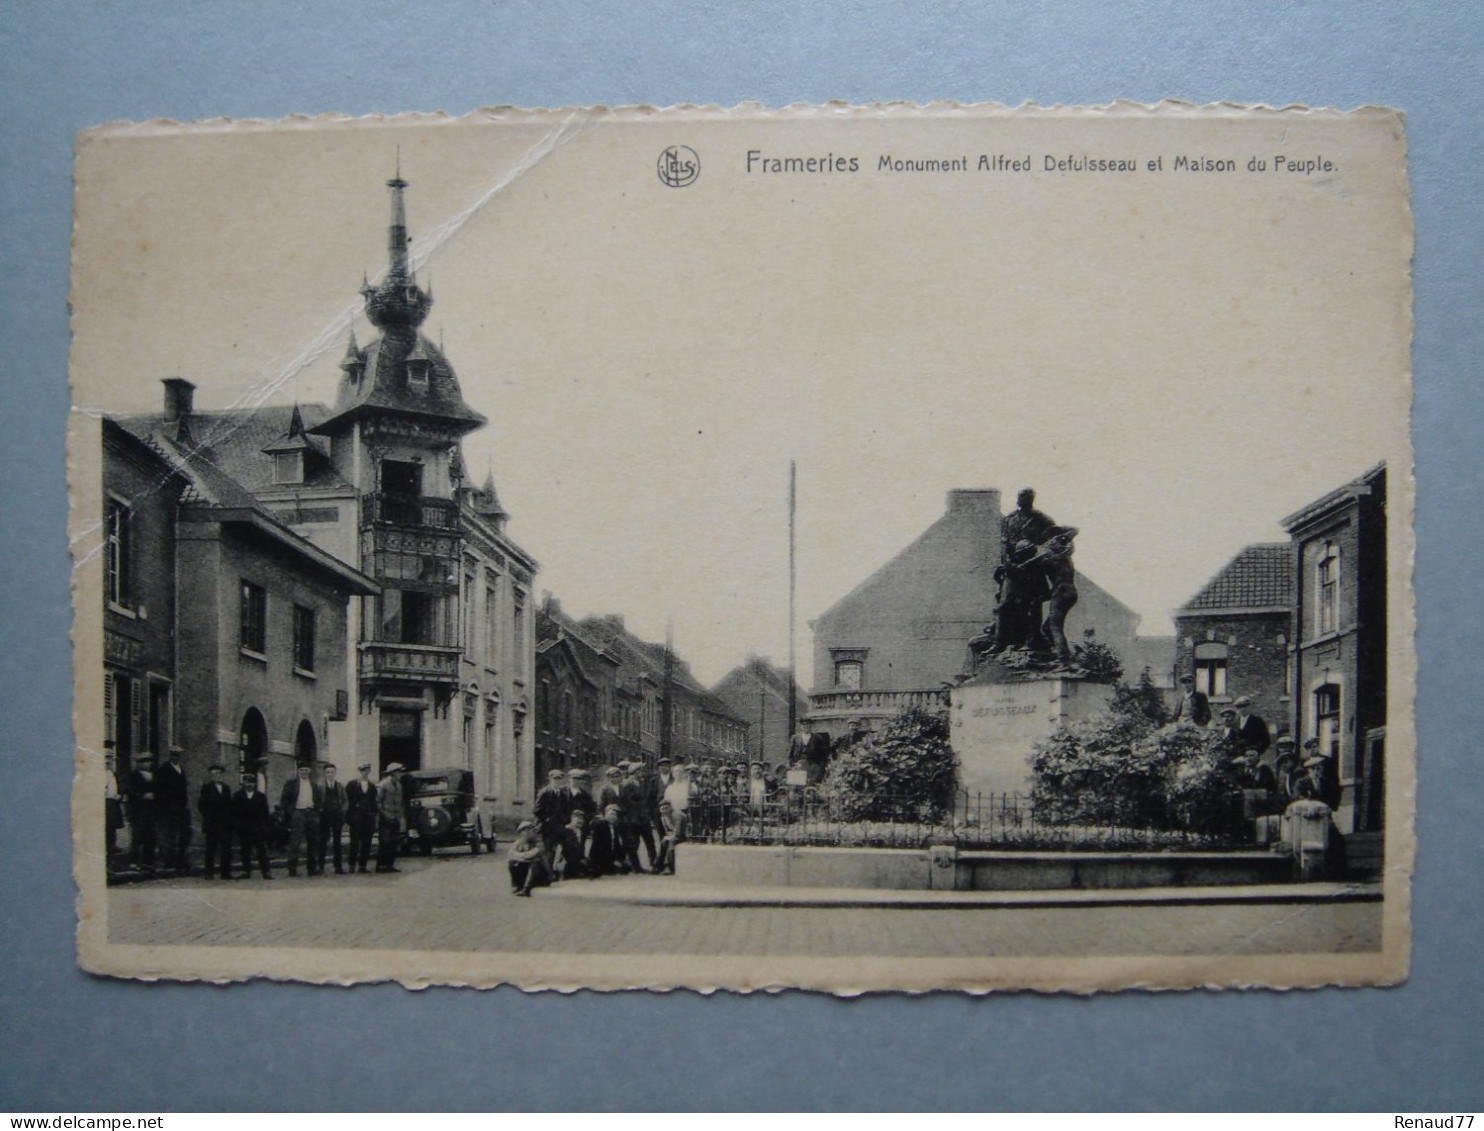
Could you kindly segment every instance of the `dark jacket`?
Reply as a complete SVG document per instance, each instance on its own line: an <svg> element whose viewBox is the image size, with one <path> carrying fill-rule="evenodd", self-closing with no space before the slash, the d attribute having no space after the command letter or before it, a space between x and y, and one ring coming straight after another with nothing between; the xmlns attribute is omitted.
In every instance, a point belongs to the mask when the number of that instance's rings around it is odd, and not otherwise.
<svg viewBox="0 0 1484 1131"><path fill-rule="evenodd" d="M636 776L627 776L622 780L620 788L620 798L621 822L636 825L645 824L650 810L643 783Z"/></svg>
<svg viewBox="0 0 1484 1131"><path fill-rule="evenodd" d="M248 837L266 837L271 827L271 813L267 797L262 791L256 791L250 797L244 789L240 789L233 795L232 806L232 825L240 835Z"/></svg>
<svg viewBox="0 0 1484 1131"><path fill-rule="evenodd" d="M601 875L612 874L620 869L625 855L621 837L616 826L610 824L605 820L599 820L593 826L587 850L587 862L589 870L594 874ZM621 869L627 871L626 866Z"/></svg>
<svg viewBox="0 0 1484 1131"><path fill-rule="evenodd" d="M378 812L377 789L375 782L365 782L358 778L345 786L346 818L350 823L375 823Z"/></svg>
<svg viewBox="0 0 1484 1131"><path fill-rule="evenodd" d="M565 787L554 787L549 785L544 787L537 793L534 804L534 817L543 835L552 836L558 835L569 819L573 807L571 791Z"/></svg>
<svg viewBox="0 0 1484 1131"><path fill-rule="evenodd" d="M348 805L346 787L341 783L337 781L332 786L327 783L322 789L323 797L323 819L333 824L340 824L344 821Z"/></svg>
<svg viewBox="0 0 1484 1131"><path fill-rule="evenodd" d="M198 810L201 816L203 829L210 831L225 830L231 826L232 816L232 792L225 782L209 782L202 786L198 801Z"/></svg>
<svg viewBox="0 0 1484 1131"><path fill-rule="evenodd" d="M1254 750L1260 754L1265 753L1270 745L1270 735L1265 721L1255 714L1251 714L1237 727L1237 740L1240 747L1245 750Z"/></svg>
<svg viewBox="0 0 1484 1131"><path fill-rule="evenodd" d="M1182 695L1175 712L1174 721L1187 721L1199 726L1207 726L1212 718L1208 697L1202 691L1192 690L1188 696Z"/></svg>
<svg viewBox="0 0 1484 1131"><path fill-rule="evenodd" d="M280 800L280 811L286 816L291 815L296 808L299 797L300 780L296 777L286 782L283 788ZM310 784L312 796L312 808L316 811L322 811L324 806L324 790L322 784L311 779Z"/></svg>
<svg viewBox="0 0 1484 1131"><path fill-rule="evenodd" d="M188 789L184 770L167 761L155 769L156 803L163 810L187 809L189 805Z"/></svg>

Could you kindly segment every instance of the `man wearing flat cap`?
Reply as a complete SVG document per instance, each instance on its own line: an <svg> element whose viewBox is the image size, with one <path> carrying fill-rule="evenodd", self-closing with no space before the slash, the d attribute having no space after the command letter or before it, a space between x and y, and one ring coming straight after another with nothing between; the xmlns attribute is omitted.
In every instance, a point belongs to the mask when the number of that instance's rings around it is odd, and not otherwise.
<svg viewBox="0 0 1484 1131"><path fill-rule="evenodd" d="M1233 706L1237 713L1236 726L1238 741L1243 750L1255 752L1259 757L1265 755L1271 744L1269 730L1264 720L1253 712L1251 698L1242 695L1234 701Z"/></svg>
<svg viewBox="0 0 1484 1131"><path fill-rule="evenodd" d="M405 768L400 762L392 762L386 768L384 776L377 788L378 814L378 851L376 873L393 873L401 871L395 866L400 839L407 827L402 778Z"/></svg>
<svg viewBox="0 0 1484 1131"><path fill-rule="evenodd" d="M1195 688L1193 676L1187 674L1180 677L1182 692L1172 721L1176 723L1185 722L1201 727L1209 726L1212 716L1208 696Z"/></svg>
<svg viewBox="0 0 1484 1131"><path fill-rule="evenodd" d="M222 880L231 880L232 814L232 791L225 781L225 766L213 763L209 768L210 780L201 787L197 807L200 815L205 849L204 876L210 881L218 871Z"/></svg>
<svg viewBox="0 0 1484 1131"><path fill-rule="evenodd" d="M367 873L372 836L376 832L379 808L376 783L371 780L371 763L363 760L358 766L358 778L346 785L346 821L349 832L349 866L353 872Z"/></svg>
<svg viewBox="0 0 1484 1131"><path fill-rule="evenodd" d="M336 768L332 762L325 761L320 763L323 783L323 805L321 813L319 840L317 846L317 862L319 871L323 874L328 854L332 860L335 874L344 875L342 855L342 833L345 822L348 799L345 786L337 781Z"/></svg>
<svg viewBox="0 0 1484 1131"><path fill-rule="evenodd" d="M533 813L538 831L548 860L553 860L569 820L572 809L572 795L565 782L566 775L562 769L554 767L548 770L548 782L538 791L534 802Z"/></svg>

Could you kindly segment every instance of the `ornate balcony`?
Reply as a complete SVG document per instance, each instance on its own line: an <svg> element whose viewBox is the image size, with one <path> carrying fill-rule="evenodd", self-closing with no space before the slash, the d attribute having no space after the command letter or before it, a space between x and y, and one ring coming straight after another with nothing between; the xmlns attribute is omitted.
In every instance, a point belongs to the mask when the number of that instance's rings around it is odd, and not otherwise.
<svg viewBox="0 0 1484 1131"><path fill-rule="evenodd" d="M366 495L363 500L362 526L380 523L406 527L445 530L457 530L459 526L459 505L453 500L378 492Z"/></svg>
<svg viewBox="0 0 1484 1131"><path fill-rule="evenodd" d="M394 681L458 685L460 649L455 647L384 642L362 642L359 646L359 676L364 681Z"/></svg>

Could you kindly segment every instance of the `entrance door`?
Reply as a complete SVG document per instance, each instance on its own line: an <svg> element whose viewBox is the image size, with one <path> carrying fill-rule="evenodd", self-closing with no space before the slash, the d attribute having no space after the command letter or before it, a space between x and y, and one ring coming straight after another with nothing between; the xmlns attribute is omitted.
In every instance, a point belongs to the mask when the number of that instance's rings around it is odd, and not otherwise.
<svg viewBox="0 0 1484 1131"><path fill-rule="evenodd" d="M384 774L388 765L396 761L409 770L421 769L421 712L388 708L381 708L380 715L379 771Z"/></svg>

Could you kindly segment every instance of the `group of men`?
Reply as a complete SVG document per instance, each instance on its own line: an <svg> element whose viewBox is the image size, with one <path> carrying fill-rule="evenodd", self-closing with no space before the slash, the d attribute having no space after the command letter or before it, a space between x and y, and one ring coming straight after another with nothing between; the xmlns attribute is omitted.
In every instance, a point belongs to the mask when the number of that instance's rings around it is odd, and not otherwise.
<svg viewBox="0 0 1484 1131"><path fill-rule="evenodd" d="M532 888L563 879L644 872L674 874L676 845L686 839L689 801L689 766L676 772L671 759L661 757L652 775L641 761L624 761L604 769L596 786L590 770L580 767L567 771L553 769L535 799L533 820L521 823L508 860L513 890L528 897ZM641 864L638 849L643 844L648 867Z"/></svg>
<svg viewBox="0 0 1484 1131"><path fill-rule="evenodd" d="M1265 720L1253 711L1251 699L1241 695L1214 717L1207 694L1195 688L1194 678L1187 674L1180 678L1182 692L1175 711L1174 722L1216 728L1235 758L1243 760L1255 788L1266 790L1281 802L1297 800L1320 800L1334 809L1338 804L1340 791L1338 776L1332 755L1323 750L1318 739L1312 736L1303 742L1301 756L1292 735L1282 732L1273 740Z"/></svg>
<svg viewBox="0 0 1484 1131"><path fill-rule="evenodd" d="M255 865L263 879L273 878L268 851L276 829L287 834L287 874L299 876L301 860L309 876L324 875L328 861L336 874L367 873L373 836L377 841L376 872L396 872L397 849L407 826L402 787L403 765L392 763L379 783L372 780L370 762L360 764L358 778L345 785L336 780L335 765L322 761L317 777L310 762L301 762L281 790L276 808L269 803L265 764L242 774L238 789L230 788L223 764L212 764L194 803L202 833L205 879L250 879ZM190 794L179 747L172 746L164 763L157 769L151 754L139 753L122 789L118 780L114 753L107 753L105 781L105 834L110 860L116 855L118 830L129 827L131 866L147 875L162 869L182 876L190 873L188 853L193 833ZM241 876L233 876L233 845L240 850Z"/></svg>

